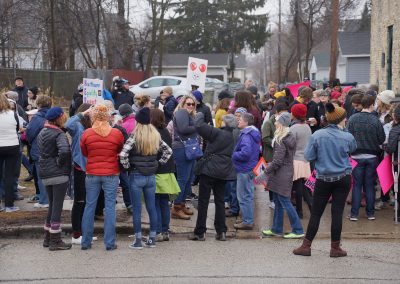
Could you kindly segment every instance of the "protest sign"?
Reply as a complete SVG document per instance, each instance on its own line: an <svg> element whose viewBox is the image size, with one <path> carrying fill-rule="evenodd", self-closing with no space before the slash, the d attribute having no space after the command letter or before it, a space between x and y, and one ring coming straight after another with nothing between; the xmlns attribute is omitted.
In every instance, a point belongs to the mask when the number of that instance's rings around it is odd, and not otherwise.
<svg viewBox="0 0 400 284"><path fill-rule="evenodd" d="M385 195L390 189L394 183L394 180L392 170L392 160L390 155L387 155L382 161L377 168L377 172L380 183L382 190L382 191Z"/></svg>
<svg viewBox="0 0 400 284"><path fill-rule="evenodd" d="M84 103L88 103L93 105L102 103L104 102L103 95L103 81L98 79L92 79L84 78L83 81L83 101Z"/></svg>
<svg viewBox="0 0 400 284"><path fill-rule="evenodd" d="M263 157L261 157L259 161L253 170L253 173L257 176L258 176L263 173L266 169L267 167L267 163ZM260 184L264 186L264 188L265 188L267 184L266 180L262 180L261 182L260 180ZM256 182L255 184L257 184Z"/></svg>
<svg viewBox="0 0 400 284"><path fill-rule="evenodd" d="M191 89L191 86L194 85L199 87L198 90L203 93L204 93L205 89L206 75L208 66L208 60L201 59L192 57L189 57L188 61L187 74L187 80L188 88Z"/></svg>

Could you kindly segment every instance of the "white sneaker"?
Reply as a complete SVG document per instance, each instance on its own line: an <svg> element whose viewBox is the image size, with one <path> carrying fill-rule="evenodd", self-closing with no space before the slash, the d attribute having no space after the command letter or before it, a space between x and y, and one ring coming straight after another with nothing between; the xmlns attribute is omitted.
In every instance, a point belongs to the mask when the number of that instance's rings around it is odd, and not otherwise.
<svg viewBox="0 0 400 284"><path fill-rule="evenodd" d="M269 206L271 209L275 209L275 204L272 200L269 204Z"/></svg>
<svg viewBox="0 0 400 284"><path fill-rule="evenodd" d="M14 207L5 207L5 211L6 213L10 213L15 212L20 210L20 208L16 206L12 206Z"/></svg>
<svg viewBox="0 0 400 284"><path fill-rule="evenodd" d="M225 209L229 209L230 207L228 202L225 202Z"/></svg>
<svg viewBox="0 0 400 284"><path fill-rule="evenodd" d="M49 206L49 204L45 204L35 203L34 206L34 208L48 208Z"/></svg>
<svg viewBox="0 0 400 284"><path fill-rule="evenodd" d="M81 245L82 237L81 235L79 238L76 238L72 237L71 242L71 244L80 245ZM97 241L98 239L97 237L93 237L92 240L93 241Z"/></svg>
<svg viewBox="0 0 400 284"><path fill-rule="evenodd" d="M27 188L28 187L22 186L18 184L17 189L20 190L26 190Z"/></svg>

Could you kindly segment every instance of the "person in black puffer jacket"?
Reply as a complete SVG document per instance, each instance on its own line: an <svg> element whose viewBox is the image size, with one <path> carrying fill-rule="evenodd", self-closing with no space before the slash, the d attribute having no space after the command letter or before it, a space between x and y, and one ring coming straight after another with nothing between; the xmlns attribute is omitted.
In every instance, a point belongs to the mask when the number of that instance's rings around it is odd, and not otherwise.
<svg viewBox="0 0 400 284"><path fill-rule="evenodd" d="M40 166L39 176L45 186L48 196L49 204L46 222L44 227L45 231L45 238L43 244L44 247L49 247L49 251L71 249L71 244L64 243L61 238L61 216L64 198L68 187L69 177L71 169L71 152L69 143L66 135L62 129L67 120L61 107L53 107L47 111L45 117L47 121L38 136L38 143L40 156L39 160Z"/></svg>
<svg viewBox="0 0 400 284"><path fill-rule="evenodd" d="M207 213L211 190L213 190L215 207L215 229L217 233L216 240L225 241L227 228L225 222L224 194L226 181L235 180L236 177L232 162L232 156L234 148L234 143L233 130L238 124L236 118L232 114L223 116L222 128L218 129L206 124L204 120L204 113L197 113L195 121L195 126L198 133L202 138L208 141L204 157L200 160L196 166L197 172L200 176L199 187L198 216L194 233L190 237L191 240L205 240Z"/></svg>

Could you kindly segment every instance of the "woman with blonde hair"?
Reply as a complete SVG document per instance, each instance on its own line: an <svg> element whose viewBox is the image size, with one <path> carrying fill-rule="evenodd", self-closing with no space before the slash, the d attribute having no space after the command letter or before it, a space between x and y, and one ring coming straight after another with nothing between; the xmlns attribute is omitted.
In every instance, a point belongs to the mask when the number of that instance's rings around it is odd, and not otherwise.
<svg viewBox="0 0 400 284"><path fill-rule="evenodd" d="M19 210L19 207L14 206L14 187L13 185L17 171L18 156L20 156L18 132L20 127L17 114L11 110L10 103L4 94L0 94L0 164L2 165L0 175L0 182L2 178L5 191L5 208L6 212L14 212ZM5 210L0 206L0 211Z"/></svg>
<svg viewBox="0 0 400 284"><path fill-rule="evenodd" d="M171 148L162 140L160 135L156 128L151 123L149 107L145 107L136 114L137 127L126 142L120 154L120 161L124 168L130 170L129 181L130 179L130 191L132 199L133 209L133 225L135 233L135 242L128 246L132 249L142 249L141 212L141 200L143 195L150 221L150 233L145 245L151 248L155 247L156 243L156 237L158 222L157 213L155 205L156 180L155 176L159 164L166 164L171 156L172 152ZM161 158L157 159L160 152Z"/></svg>
<svg viewBox="0 0 400 284"><path fill-rule="evenodd" d="M224 115L228 114L229 107L231 99L229 98L225 98L221 100L220 100L216 108L215 121L215 127L220 128L222 127L222 119Z"/></svg>
<svg viewBox="0 0 400 284"><path fill-rule="evenodd" d="M195 159L188 159L185 153L185 142L191 140L199 139L196 131L194 118L196 113L196 106L195 99L192 95L187 95L182 97L174 113L173 124L174 133L172 145L174 161L175 161L177 174L177 180L181 191L180 193L174 202L174 206L171 211L172 218L189 220L191 215L193 215L193 211L185 207L185 198L190 192L191 188L191 184L195 163Z"/></svg>
<svg viewBox="0 0 400 284"><path fill-rule="evenodd" d="M296 149L296 140L294 136L289 130L289 126L291 122L291 115L288 113L283 113L278 118L275 124L277 126L272 144L274 149L273 158L272 162L268 164L267 169L260 175L256 179L257 182L268 179L268 189L273 192L273 198L275 205L272 229L264 230L261 233L266 237L282 237L286 239L304 238L304 232L299 218L290 200L291 196L294 169L293 166L294 156ZM283 231L284 209L287 212L292 229L290 233L283 235L284 231Z"/></svg>
<svg viewBox="0 0 400 284"><path fill-rule="evenodd" d="M145 107L151 108L152 107L151 100L150 96L143 94L139 94L135 96L134 101L135 103L133 107L135 112L136 112Z"/></svg>

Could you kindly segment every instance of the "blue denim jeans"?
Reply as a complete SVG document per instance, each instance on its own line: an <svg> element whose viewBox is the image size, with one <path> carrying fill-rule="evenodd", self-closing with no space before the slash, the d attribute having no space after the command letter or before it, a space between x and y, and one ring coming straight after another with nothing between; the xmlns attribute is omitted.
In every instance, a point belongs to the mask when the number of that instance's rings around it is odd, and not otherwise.
<svg viewBox="0 0 400 284"><path fill-rule="evenodd" d="M107 176L103 176L87 175L85 180L86 192L86 203L82 220L82 238L81 247L90 247L92 242L94 226L94 218L97 200L101 190L104 190L105 207L104 224L104 243L106 248L112 248L115 244L116 235L115 231L116 215L115 207L116 203L116 194L119 181L119 175Z"/></svg>
<svg viewBox="0 0 400 284"><path fill-rule="evenodd" d="M352 173L354 181L354 186L352 190L352 200L351 217L358 217L361 205L361 201L362 189L365 193L366 197L366 212L367 216L374 216L375 198L375 194L374 181L376 178L376 169L378 165L378 158L372 158L368 159L354 159L359 164L353 169Z"/></svg>
<svg viewBox="0 0 400 284"><path fill-rule="evenodd" d="M184 148L178 148L173 150L173 155L176 166L177 176L177 181L181 190L181 191L175 201L176 204L184 203L186 196L190 194L191 188L191 184L194 170L195 160L187 160L185 154Z"/></svg>
<svg viewBox="0 0 400 284"><path fill-rule="evenodd" d="M121 170L119 178L120 182L120 185L122 189L123 199L125 206L128 207L131 205L131 200L129 188L129 176L127 172Z"/></svg>
<svg viewBox="0 0 400 284"><path fill-rule="evenodd" d="M238 198L240 208L242 212L242 219L244 224L251 225L254 223L254 185L253 181L254 177L254 173L252 171L245 173L237 173L237 200Z"/></svg>
<svg viewBox="0 0 400 284"><path fill-rule="evenodd" d="M141 221L142 199L142 194L143 194L147 212L148 212L150 221L150 237L156 236L157 224L157 213L155 205L155 200L156 182L155 175L145 176L137 172L133 172L129 175L131 198L132 196L133 214L133 222L134 230L135 234L141 234Z"/></svg>
<svg viewBox="0 0 400 284"><path fill-rule="evenodd" d="M284 208L286 211L291 225L292 233L298 234L302 234L304 233L302 225L300 220L295 209L292 204L290 198L281 195L273 192L273 198L275 205L273 221L273 224L271 229L274 233L279 234L283 234Z"/></svg>
<svg viewBox="0 0 400 284"><path fill-rule="evenodd" d="M39 161L34 161L34 167L36 168L36 172L38 177L38 181L39 193L39 201L37 201L41 204L48 204L48 198L46 190L44 185L42 181L39 176L40 168Z"/></svg>
<svg viewBox="0 0 400 284"><path fill-rule="evenodd" d="M229 202L230 207L230 211L234 214L235 214L239 213L240 209L238 200L237 195L237 189L236 183L237 185L237 181L227 181L225 187L225 202Z"/></svg>
<svg viewBox="0 0 400 284"><path fill-rule="evenodd" d="M170 220L170 218L169 195L167 194L156 194L155 197L155 205L157 213L157 234L159 233L168 232L169 228Z"/></svg>

